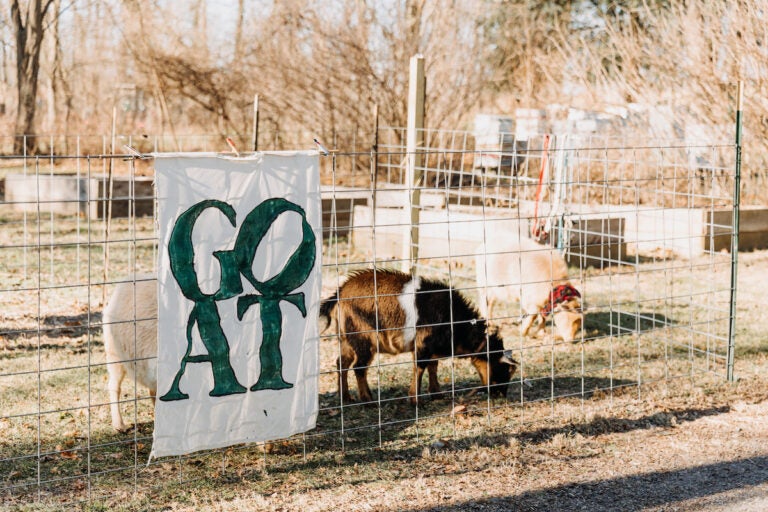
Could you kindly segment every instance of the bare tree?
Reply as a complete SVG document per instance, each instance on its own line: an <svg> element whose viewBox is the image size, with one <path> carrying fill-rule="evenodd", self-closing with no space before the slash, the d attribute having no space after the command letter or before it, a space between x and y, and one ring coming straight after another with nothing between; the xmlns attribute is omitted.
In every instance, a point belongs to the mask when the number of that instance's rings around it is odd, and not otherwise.
<svg viewBox="0 0 768 512"><path fill-rule="evenodd" d="M767 111L768 83L764 0L680 2L661 0L588 0L583 2L516 0L405 0L381 1L283 0L256 6L240 0L232 5L232 16L212 16L208 0L194 0L188 9L153 0L122 0L118 2L61 3L72 14L59 24L49 23L56 8L55 0L1 0L4 36L1 59L16 52L16 71L0 75L3 89L17 88L19 104L5 103L8 111L16 116L14 133L34 135L38 72L49 75L57 108L57 124L78 132L104 133L118 89L148 92L144 130L166 133L213 133L250 139L253 94L259 94L263 138L273 129L291 133L308 132L286 143L294 148L310 141L314 134L345 149L344 135L372 128L372 105L377 105L381 126L404 126L409 58L418 52L425 56L427 84L426 124L430 128L465 128L478 111L514 114L515 107L542 108L554 104L590 109L644 104L673 112L675 123L723 124L733 121L732 98L728 97L736 79L747 80L747 107L753 112ZM759 151L745 152L745 164L762 166L767 154L768 116L745 116L745 132ZM41 52L42 37L56 39L50 58ZM124 130L138 125L126 115ZM29 137L27 151L33 151L35 141ZM16 152L24 150L18 138Z"/></svg>
<svg viewBox="0 0 768 512"><path fill-rule="evenodd" d="M208 58L192 42L206 39L202 34L190 41L181 34L164 32L164 37L174 39L171 47L146 28L152 23L138 1L131 17L143 20L144 28L127 38L133 57L148 76L155 76L158 89L175 104L185 104L183 115L216 127L217 131L244 135L249 126L250 105L254 92L259 94L263 123L287 130L308 130L329 140L334 136L372 126L371 112L373 104L378 104L383 124L402 126L405 120L408 59L419 51L426 56L429 87L428 123L432 127L455 126L478 102L489 74L482 54L485 45L468 20L483 15L482 1L462 2L410 0L383 5L378 2L310 2L306 0L286 0L274 4L265 15L245 24L242 10L233 28L236 35L232 53L239 56L231 65L221 66L221 56Z"/></svg>
<svg viewBox="0 0 768 512"><path fill-rule="evenodd" d="M12 66L9 54L10 46L6 42L6 31L8 27L4 21L3 17L0 17L0 99L0 125L0 129L4 128L6 123L5 120L9 107L7 98L9 97L12 86L10 77L11 75L10 67Z"/></svg>
<svg viewBox="0 0 768 512"><path fill-rule="evenodd" d="M233 55L233 62L237 63L240 59L242 55L243 45L243 28L245 20L245 0L238 0L238 12L236 24L235 37Z"/></svg>
<svg viewBox="0 0 768 512"><path fill-rule="evenodd" d="M53 60L51 74L51 84L54 101L49 107L57 117L60 103L63 113L63 125L59 125L65 134L69 131L74 97L74 93L71 87L64 62L62 43L59 36L60 30L60 18L57 16L52 28L53 32ZM55 0L55 12L60 12L60 4L61 0Z"/></svg>
<svg viewBox="0 0 768 512"><path fill-rule="evenodd" d="M16 48L16 60L18 105L16 114L14 152L20 154L25 151L34 152L35 143L33 135L35 131L34 127L41 51L45 31L43 23L49 8L53 4L53 0L30 0L24 7L19 0L11 0L11 16L15 32Z"/></svg>

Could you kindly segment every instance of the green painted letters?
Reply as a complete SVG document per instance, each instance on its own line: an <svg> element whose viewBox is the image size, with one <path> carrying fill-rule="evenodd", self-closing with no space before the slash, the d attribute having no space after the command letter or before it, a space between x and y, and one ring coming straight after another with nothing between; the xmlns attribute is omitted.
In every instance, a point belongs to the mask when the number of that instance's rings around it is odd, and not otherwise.
<svg viewBox="0 0 768 512"><path fill-rule="evenodd" d="M219 288L214 294L205 294L200 290L194 266L194 249L192 241L192 230L198 217L206 208L216 208L224 214L232 225L236 226L234 209L225 202L214 200L205 200L193 206L179 216L171 233L168 249L172 273L185 297L195 303L186 327L187 349L170 389L160 400L167 401L188 399L188 395L179 389L179 383L185 372L187 363L209 362L212 366L214 387L209 396L224 396L247 391L238 381L229 361L229 344L223 331L216 302L234 297L242 293L241 275L247 279L260 294L241 295L237 302L237 316L240 321L252 305L259 304L263 333L260 354L261 371L257 382L251 387L252 391L267 389L283 389L293 387L282 378L282 354L280 348L282 333L282 315L279 302L286 301L296 306L303 316L307 316L303 293L291 293L305 282L313 269L316 255L315 236L301 207L282 198L272 198L261 203L247 215L239 231L233 250L214 252L221 268L221 280ZM254 277L252 267L257 249L270 227L281 214L292 211L300 214L302 221L302 240L295 252L290 256L284 268L274 276L262 283ZM198 331L209 354L191 356L193 325L197 325Z"/></svg>
<svg viewBox="0 0 768 512"><path fill-rule="evenodd" d="M229 360L229 345L221 326L216 301L232 297L241 292L242 288L237 276L230 272L226 272L222 265L222 279L219 290L213 294L205 294L200 290L194 266L194 250L192 242L192 230L197 219L204 210L211 207L219 209L235 227L235 213L233 208L224 202L213 200L207 200L196 204L180 215L175 224L171 234L168 247L171 270L184 296L195 303L187 323L187 348L179 369L168 392L158 399L168 401L187 399L189 395L179 390L179 383L189 362L210 362L212 367L214 387L209 396L223 396L245 392L246 388L238 382ZM207 355L190 356L192 345L192 328L196 323L202 341L208 351ZM226 263L226 258L217 252L220 263Z"/></svg>
<svg viewBox="0 0 768 512"><path fill-rule="evenodd" d="M282 314L280 310L280 301L287 301L294 304L305 317L306 313L303 294L289 294L303 284L311 273L315 259L315 236L301 207L282 198L273 198L263 202L251 211L244 220L234 248L238 258L240 272L254 287L261 295L243 295L238 300L238 319L242 319L246 311L252 304L259 303L263 334L260 350L261 374L251 390L291 388L292 384L285 382L282 376L282 354L280 350L280 342L282 335ZM289 211L300 213L302 221L302 240L296 250L289 258L283 270L263 283L256 279L252 271L253 261L259 244L273 223L281 214Z"/></svg>

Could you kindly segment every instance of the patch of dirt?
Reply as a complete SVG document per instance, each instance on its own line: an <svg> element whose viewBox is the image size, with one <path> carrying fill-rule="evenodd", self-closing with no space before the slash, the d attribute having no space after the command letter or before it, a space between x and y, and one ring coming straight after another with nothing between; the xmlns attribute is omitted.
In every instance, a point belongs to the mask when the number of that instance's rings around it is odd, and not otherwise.
<svg viewBox="0 0 768 512"><path fill-rule="evenodd" d="M768 382L762 381L746 390L735 389L726 394L732 399L742 393L751 398L732 402L705 399L697 408L682 400L654 404L656 412L640 403L630 403L625 406L626 415L618 414L610 419L595 417L580 425L540 429L540 435L511 436L495 445L455 449L449 441L424 448L422 457L409 462L403 477L355 483L354 472L329 482L327 488L298 491L296 487L280 489L268 496L242 498L215 505L220 510L333 510L484 511L529 510L640 511L762 511L768 509Z"/></svg>

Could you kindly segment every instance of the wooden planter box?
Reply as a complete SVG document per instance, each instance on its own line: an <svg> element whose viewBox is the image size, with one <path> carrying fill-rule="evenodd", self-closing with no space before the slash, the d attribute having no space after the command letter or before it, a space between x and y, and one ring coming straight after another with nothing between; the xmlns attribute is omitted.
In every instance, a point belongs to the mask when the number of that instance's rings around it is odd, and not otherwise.
<svg viewBox="0 0 768 512"><path fill-rule="evenodd" d="M602 268L612 265L624 263L627 256L627 245L624 235L625 222L624 218L610 214L592 214L582 217L571 217L572 224L564 230L568 240L559 240L559 228L552 229L550 243L554 246L566 246L565 258L569 265L581 268L591 267Z"/></svg>
<svg viewBox="0 0 768 512"><path fill-rule="evenodd" d="M332 236L347 237L353 224L354 211L356 206L366 206L370 203L371 192L367 190L355 189L350 189L342 187L336 187L334 188L325 186L321 188L321 199L323 234L324 239Z"/></svg>
<svg viewBox="0 0 768 512"><path fill-rule="evenodd" d="M93 176L89 178L72 174L36 175L10 174L5 179L5 201L16 211L65 215L89 215L92 219L104 218L107 210L107 176ZM132 205L135 209L135 215L140 216L154 215L154 200L153 179L148 177L127 178L123 177L113 177L112 202L112 217L127 217ZM131 187L134 193L130 196Z"/></svg>
<svg viewBox="0 0 768 512"><path fill-rule="evenodd" d="M755 206L741 206L740 211L739 230L738 251L750 251L768 248L768 208ZM704 251L730 251L733 228L732 219L733 213L732 209L723 209L705 213L705 224Z"/></svg>
<svg viewBox="0 0 768 512"><path fill-rule="evenodd" d="M733 210L729 208L719 208L714 210L693 208L657 208L624 213L627 225L625 232L626 240L638 254L651 254L659 250L672 253L683 258L694 258L710 252L730 251L733 230L732 223ZM739 250L744 251L768 248L768 208L760 206L744 206L740 208Z"/></svg>

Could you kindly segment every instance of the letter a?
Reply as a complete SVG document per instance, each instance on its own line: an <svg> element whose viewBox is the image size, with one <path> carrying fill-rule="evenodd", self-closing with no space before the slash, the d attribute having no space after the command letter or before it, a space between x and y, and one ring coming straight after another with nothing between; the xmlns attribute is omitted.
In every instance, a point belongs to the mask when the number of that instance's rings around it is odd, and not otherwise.
<svg viewBox="0 0 768 512"><path fill-rule="evenodd" d="M219 290L213 294L205 294L200 290L196 273L194 269L194 251L192 241L192 230L197 219L204 210L211 207L220 210L234 227L236 214L231 206L221 201L213 200L205 200L193 206L179 216L171 233L168 250L172 272L184 296L195 303L188 320L186 330L187 348L170 390L158 399L165 401L189 399L189 395L180 391L179 384L185 372L187 363L196 363L207 362L211 363L214 383L210 396L223 396L246 392L246 388L239 383L230 363L228 342L220 324L221 320L215 302L233 297L242 291L238 272L232 272L229 266L235 262L230 251L218 252L214 254L222 267L222 280ZM192 331L196 324L202 341L208 351L206 355L190 355L192 347Z"/></svg>

